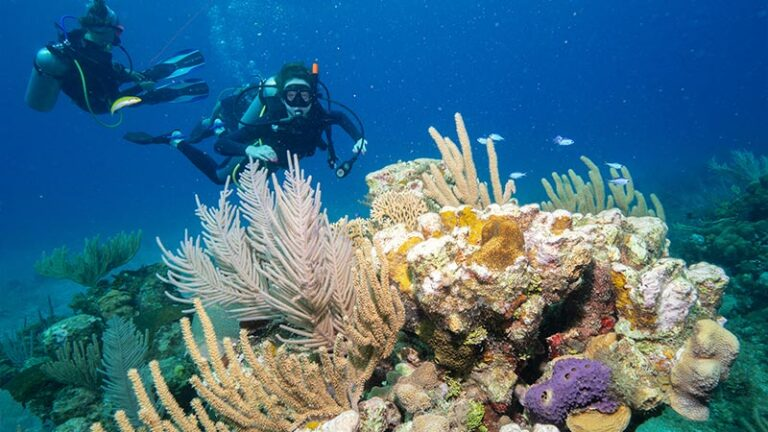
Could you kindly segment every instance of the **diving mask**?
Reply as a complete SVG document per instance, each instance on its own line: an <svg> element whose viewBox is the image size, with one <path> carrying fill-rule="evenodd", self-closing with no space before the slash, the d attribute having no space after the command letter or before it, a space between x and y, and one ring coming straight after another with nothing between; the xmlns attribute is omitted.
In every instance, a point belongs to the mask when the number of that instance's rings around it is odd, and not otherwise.
<svg viewBox="0 0 768 432"><path fill-rule="evenodd" d="M313 93L308 85L300 84L293 84L285 87L282 92L282 98L288 107L301 108L310 106L313 101L314 97Z"/></svg>

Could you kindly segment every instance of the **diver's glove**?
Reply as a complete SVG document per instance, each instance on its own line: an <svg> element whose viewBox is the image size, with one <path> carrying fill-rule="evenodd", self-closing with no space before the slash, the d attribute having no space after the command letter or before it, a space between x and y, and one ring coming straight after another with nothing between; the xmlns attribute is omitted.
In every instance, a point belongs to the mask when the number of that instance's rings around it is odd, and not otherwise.
<svg viewBox="0 0 768 432"><path fill-rule="evenodd" d="M273 148L267 145L249 145L245 151L246 155L259 160L269 162L277 162L278 158L276 153Z"/></svg>
<svg viewBox="0 0 768 432"><path fill-rule="evenodd" d="M367 150L367 140L360 138L354 145L352 151L354 154L358 154L358 153L364 156Z"/></svg>
<svg viewBox="0 0 768 432"><path fill-rule="evenodd" d="M220 136L222 134L226 131L226 128L223 121L221 119L217 118L216 118L211 126L211 130L213 131L216 136Z"/></svg>
<svg viewBox="0 0 768 432"><path fill-rule="evenodd" d="M156 83L148 78L140 72L136 71L130 71L130 78L141 87L145 91L153 90Z"/></svg>

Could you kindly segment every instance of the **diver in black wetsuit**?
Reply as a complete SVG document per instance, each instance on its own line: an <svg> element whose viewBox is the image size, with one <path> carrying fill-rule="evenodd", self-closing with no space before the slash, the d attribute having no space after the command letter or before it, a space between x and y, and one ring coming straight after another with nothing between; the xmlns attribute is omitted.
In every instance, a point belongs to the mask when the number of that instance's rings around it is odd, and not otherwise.
<svg viewBox="0 0 768 432"><path fill-rule="evenodd" d="M203 121L187 139L178 130L171 133L155 136L139 132L126 134L125 139L138 144L167 143L177 148L214 183L223 184L230 175L236 181L237 174L249 157L260 160L261 165L272 171L288 167L287 151L301 158L313 155L316 149L328 150L328 165L335 170L338 177L346 176L358 156L366 152L367 142L362 133L344 112L327 110L319 104L315 76L302 64L286 64L277 75L249 88L259 92L248 105L242 104L243 97L253 93L247 89L220 101L221 110L214 110L214 116ZM339 125L355 142L353 149L353 158L337 166L337 159L329 131L332 125ZM192 145L213 134L219 137L214 145L216 152L227 157L221 164L207 154ZM232 118L238 118L237 123L233 125Z"/></svg>
<svg viewBox="0 0 768 432"><path fill-rule="evenodd" d="M201 80L189 79L155 87L155 82L164 79L176 78L203 64L204 59L198 50L181 51L169 59L142 72L138 72L113 61L112 47L122 48L119 38L123 30L116 13L105 4L104 0L92 0L88 7L86 15L78 19L81 28L67 32L62 22L60 26L62 33L59 43L49 45L37 52L26 95L26 103L33 109L44 112L52 110L61 90L83 110L95 114L109 113L118 99L125 96L138 96L141 100L133 100L131 104L154 104L166 102L187 102L204 98L208 95L208 85ZM127 89L119 88L126 83L135 84Z"/></svg>

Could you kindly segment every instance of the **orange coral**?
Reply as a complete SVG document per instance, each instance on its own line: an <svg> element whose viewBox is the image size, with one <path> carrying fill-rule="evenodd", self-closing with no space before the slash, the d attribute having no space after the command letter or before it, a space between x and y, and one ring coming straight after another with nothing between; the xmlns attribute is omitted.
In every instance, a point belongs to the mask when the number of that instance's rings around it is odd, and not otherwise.
<svg viewBox="0 0 768 432"><path fill-rule="evenodd" d="M634 307L629 295L629 288L626 286L627 282L627 276L619 271L611 270L611 279L615 288L616 298L616 308L619 312L621 316L625 317L634 326L644 327L653 325L655 318L653 315L639 313Z"/></svg>
<svg viewBox="0 0 768 432"><path fill-rule="evenodd" d="M494 270L501 270L513 264L516 259L523 254L524 246L524 241L523 234L518 225L514 220L498 217L491 217L489 221L483 225L481 233L481 248L472 257L473 261L486 266Z"/></svg>
<svg viewBox="0 0 768 432"><path fill-rule="evenodd" d="M558 235L562 234L566 230L572 228L572 218L568 215L563 215L556 218L552 225L551 230L552 234Z"/></svg>

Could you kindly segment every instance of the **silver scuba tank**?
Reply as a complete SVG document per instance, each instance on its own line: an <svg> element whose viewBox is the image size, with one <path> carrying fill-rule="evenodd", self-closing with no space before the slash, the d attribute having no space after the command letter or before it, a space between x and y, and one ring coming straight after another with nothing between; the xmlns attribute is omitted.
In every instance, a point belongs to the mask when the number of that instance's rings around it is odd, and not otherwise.
<svg viewBox="0 0 768 432"><path fill-rule="evenodd" d="M61 89L61 82L56 77L62 76L68 72L69 66L60 58L50 52L48 48L42 48L36 53L35 62L36 67L32 69L25 96L25 101L28 106L33 109L42 112L46 112L51 111L54 107Z"/></svg>

